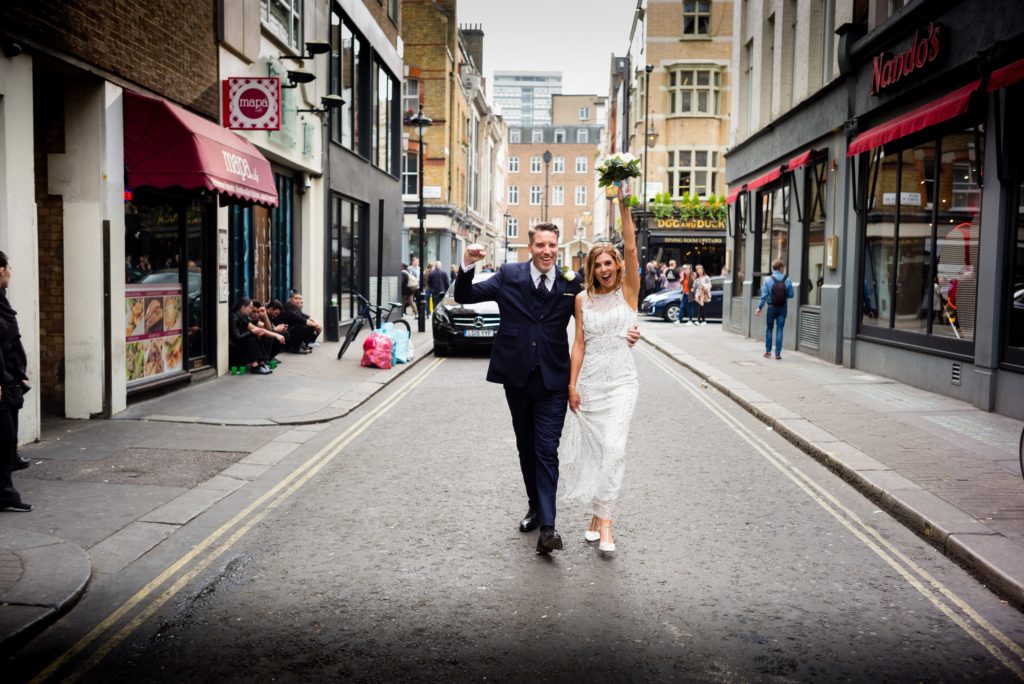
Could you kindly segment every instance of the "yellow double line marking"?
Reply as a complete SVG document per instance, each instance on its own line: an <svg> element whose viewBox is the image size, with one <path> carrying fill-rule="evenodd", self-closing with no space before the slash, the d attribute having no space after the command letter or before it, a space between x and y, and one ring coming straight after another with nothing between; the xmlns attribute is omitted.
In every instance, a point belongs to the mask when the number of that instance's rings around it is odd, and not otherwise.
<svg viewBox="0 0 1024 684"><path fill-rule="evenodd" d="M169 580L226 536L223 541L151 601L118 631L109 637L63 681L74 682L94 666L151 617L176 594L276 508L293 494L329 463L350 443L419 385L445 359L435 359L401 390L370 411L269 490L212 533L146 585L102 621L32 680L33 684L46 681L55 675L61 668L113 628Z"/></svg>
<svg viewBox="0 0 1024 684"><path fill-rule="evenodd" d="M830 493L734 417L706 397L694 383L682 375L677 364L669 365L662 354L643 348L642 352L654 363L680 384L764 458L787 477L898 573L939 610L1024 682L1024 649L1000 631L951 590L912 560ZM962 614L955 612L953 607L957 608ZM942 602L940 596L949 602Z"/></svg>

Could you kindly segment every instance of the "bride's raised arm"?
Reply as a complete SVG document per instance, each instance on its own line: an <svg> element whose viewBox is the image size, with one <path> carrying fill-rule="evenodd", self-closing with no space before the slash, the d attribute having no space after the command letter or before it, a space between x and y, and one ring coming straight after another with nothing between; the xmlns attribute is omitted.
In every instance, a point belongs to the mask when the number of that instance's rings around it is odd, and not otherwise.
<svg viewBox="0 0 1024 684"><path fill-rule="evenodd" d="M625 183L619 186L619 206L622 223L623 255L625 271L623 281L623 289L626 300L633 305L637 302L640 286L640 271L635 227L627 200L630 194L628 190L624 191Z"/></svg>

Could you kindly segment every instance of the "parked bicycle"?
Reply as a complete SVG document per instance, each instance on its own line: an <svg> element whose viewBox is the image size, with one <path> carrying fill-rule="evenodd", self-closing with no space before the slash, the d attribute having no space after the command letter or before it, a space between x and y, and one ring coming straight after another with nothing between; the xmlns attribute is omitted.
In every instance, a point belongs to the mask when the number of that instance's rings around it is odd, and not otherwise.
<svg viewBox="0 0 1024 684"><path fill-rule="evenodd" d="M388 322L404 327L411 334L411 328L408 322L403 319L403 305L398 302L390 302L384 306L375 305L357 292L352 291L352 295L356 298L359 304L359 312L355 319L350 323L337 355L337 359L341 359L351 343L355 340L362 329L367 323L371 330Z"/></svg>

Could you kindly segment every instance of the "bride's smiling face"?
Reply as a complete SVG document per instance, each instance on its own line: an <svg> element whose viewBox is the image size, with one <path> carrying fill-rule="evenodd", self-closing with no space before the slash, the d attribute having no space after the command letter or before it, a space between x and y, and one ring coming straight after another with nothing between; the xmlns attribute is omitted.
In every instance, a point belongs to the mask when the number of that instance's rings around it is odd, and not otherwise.
<svg viewBox="0 0 1024 684"><path fill-rule="evenodd" d="M598 288L605 290L612 289L615 285L617 280L619 268L615 260L611 254L604 252L596 257L594 264L595 279L595 283Z"/></svg>

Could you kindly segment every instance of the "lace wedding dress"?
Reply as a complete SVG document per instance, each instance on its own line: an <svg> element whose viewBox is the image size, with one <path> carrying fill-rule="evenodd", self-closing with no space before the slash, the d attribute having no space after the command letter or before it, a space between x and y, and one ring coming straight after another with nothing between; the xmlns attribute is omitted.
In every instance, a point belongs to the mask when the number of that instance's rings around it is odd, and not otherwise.
<svg viewBox="0 0 1024 684"><path fill-rule="evenodd" d="M560 490L565 501L589 504L591 514L607 519L613 518L624 472L627 436L638 396L638 382L635 364L625 334L636 322L636 312L626 301L620 288L609 294L583 295L583 331L585 343L585 355L577 382L577 389L581 397L579 411L567 413L559 450Z"/></svg>

